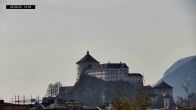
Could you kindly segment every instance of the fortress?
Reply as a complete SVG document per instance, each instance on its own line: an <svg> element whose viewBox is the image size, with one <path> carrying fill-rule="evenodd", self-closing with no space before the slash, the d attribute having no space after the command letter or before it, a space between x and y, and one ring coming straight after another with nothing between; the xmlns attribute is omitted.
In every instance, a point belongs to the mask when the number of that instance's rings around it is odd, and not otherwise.
<svg viewBox="0 0 196 110"><path fill-rule="evenodd" d="M151 86L144 86L143 81L143 76L139 73L129 73L129 67L124 63L106 63L102 64L90 55L89 51L87 51L86 55L76 63L77 65L77 79L78 83L77 83L73 86L65 86L60 88L57 98L62 99L71 100L73 99L88 105L90 102L94 103L98 105L101 103L106 103L104 102L110 103L113 99L119 87L123 87L132 97L134 93L134 92L138 87L145 91L147 95L151 96L152 105L151 103L150 108L155 109L160 108L164 110L171 110L175 105L173 98L173 87L172 87L163 81L153 87ZM95 79L95 78L84 77L86 78L83 80L79 80L82 74L87 74L93 77L103 80L104 81L96 80ZM127 94L125 97L129 97ZM131 82L129 83L126 82Z"/></svg>
<svg viewBox="0 0 196 110"><path fill-rule="evenodd" d="M128 81L135 84L143 85L143 76L139 73L129 73L129 67L124 63L107 63L101 64L89 54L89 51L87 51L87 54L80 60L76 63L77 65L77 80L79 80L81 74L87 74L96 77L105 81L117 81L119 80Z"/></svg>

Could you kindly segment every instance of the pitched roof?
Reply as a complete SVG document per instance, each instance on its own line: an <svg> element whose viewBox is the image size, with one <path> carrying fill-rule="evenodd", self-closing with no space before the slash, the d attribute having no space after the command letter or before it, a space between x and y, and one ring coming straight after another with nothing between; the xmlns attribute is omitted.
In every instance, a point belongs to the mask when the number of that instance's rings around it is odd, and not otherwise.
<svg viewBox="0 0 196 110"><path fill-rule="evenodd" d="M91 62L95 63L99 63L97 60L92 57L89 53L89 51L87 51L87 54L80 60L75 64L84 63Z"/></svg>
<svg viewBox="0 0 196 110"><path fill-rule="evenodd" d="M105 64L101 64L93 66L91 69L99 69L112 68L130 68L124 63L109 63Z"/></svg>
<svg viewBox="0 0 196 110"><path fill-rule="evenodd" d="M144 77L139 73L129 73L128 76L139 76Z"/></svg>
<svg viewBox="0 0 196 110"><path fill-rule="evenodd" d="M163 81L162 82L155 86L154 88L157 89L163 89L168 88L166 89L171 89L174 88Z"/></svg>

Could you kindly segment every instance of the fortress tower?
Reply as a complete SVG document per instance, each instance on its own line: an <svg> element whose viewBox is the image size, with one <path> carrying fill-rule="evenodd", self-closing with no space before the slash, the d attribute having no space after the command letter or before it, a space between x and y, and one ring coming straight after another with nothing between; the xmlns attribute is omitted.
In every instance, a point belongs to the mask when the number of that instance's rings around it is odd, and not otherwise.
<svg viewBox="0 0 196 110"><path fill-rule="evenodd" d="M77 65L77 80L79 80L81 73L82 75L85 71L86 70L92 67L93 66L100 64L99 63L97 60L92 57L89 53L89 51L87 51L87 54L80 60L76 63Z"/></svg>

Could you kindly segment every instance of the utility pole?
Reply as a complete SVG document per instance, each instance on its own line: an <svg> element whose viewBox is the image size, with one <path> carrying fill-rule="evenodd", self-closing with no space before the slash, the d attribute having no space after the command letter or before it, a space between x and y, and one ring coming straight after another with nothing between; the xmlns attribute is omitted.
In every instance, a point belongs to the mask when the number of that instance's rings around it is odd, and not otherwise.
<svg viewBox="0 0 196 110"><path fill-rule="evenodd" d="M16 94L15 96L15 105L16 103Z"/></svg>
<svg viewBox="0 0 196 110"><path fill-rule="evenodd" d="M19 103L19 94L18 96L18 105Z"/></svg>
<svg viewBox="0 0 196 110"><path fill-rule="evenodd" d="M23 94L23 104L25 104L25 96Z"/></svg>
<svg viewBox="0 0 196 110"><path fill-rule="evenodd" d="M31 105L32 103L32 94L31 96Z"/></svg>
<svg viewBox="0 0 196 110"><path fill-rule="evenodd" d="M38 104L39 102L39 93L38 95Z"/></svg>

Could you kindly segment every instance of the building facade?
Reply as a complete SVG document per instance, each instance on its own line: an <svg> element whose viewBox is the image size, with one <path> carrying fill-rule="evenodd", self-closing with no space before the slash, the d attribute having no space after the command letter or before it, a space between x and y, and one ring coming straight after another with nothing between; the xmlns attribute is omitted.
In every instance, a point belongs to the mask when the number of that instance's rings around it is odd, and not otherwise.
<svg viewBox="0 0 196 110"><path fill-rule="evenodd" d="M142 75L139 73L131 73L129 74L128 75L128 81L132 83L135 83L143 85L143 75Z"/></svg>
<svg viewBox="0 0 196 110"><path fill-rule="evenodd" d="M137 73L129 73L129 67L124 63L109 63L101 64L94 58L89 54L89 51L87 51L87 54L80 60L76 63L77 65L77 80L79 80L81 74L87 74L96 77L105 81L117 81L119 80L128 81L132 83L136 83L142 85L143 85L143 76L141 74Z"/></svg>
<svg viewBox="0 0 196 110"><path fill-rule="evenodd" d="M124 80L127 80L127 76L129 72L129 70L128 66L124 63L106 63L108 64L103 64L95 65L91 68L86 71L85 73L90 75L93 76L94 76L103 80L108 81Z"/></svg>
<svg viewBox="0 0 196 110"><path fill-rule="evenodd" d="M163 81L162 82L153 87L154 95L151 100L152 100L152 102L149 110L174 110L176 106L174 101L173 98L173 90L172 86L169 85Z"/></svg>

